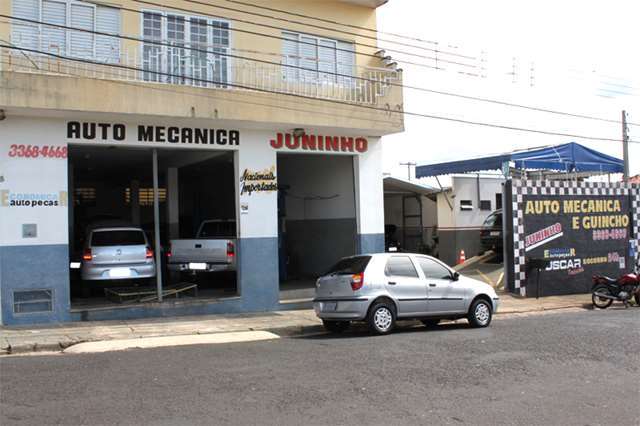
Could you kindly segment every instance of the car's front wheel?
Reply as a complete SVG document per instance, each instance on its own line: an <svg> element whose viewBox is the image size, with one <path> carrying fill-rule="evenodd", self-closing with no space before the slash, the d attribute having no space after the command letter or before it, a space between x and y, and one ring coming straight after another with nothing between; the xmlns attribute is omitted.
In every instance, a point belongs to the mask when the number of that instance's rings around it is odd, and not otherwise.
<svg viewBox="0 0 640 426"><path fill-rule="evenodd" d="M384 302L379 302L373 305L369 312L367 322L370 330L375 334L387 334L391 332L395 325L395 308L391 303L383 301Z"/></svg>
<svg viewBox="0 0 640 426"><path fill-rule="evenodd" d="M492 317L492 308L490 304L486 300L482 299L478 299L473 302L469 310L468 315L468 320L471 326L477 328L483 327L487 327L491 323Z"/></svg>
<svg viewBox="0 0 640 426"><path fill-rule="evenodd" d="M332 333L341 333L349 328L351 322L347 321L324 320L323 321L323 325L326 330Z"/></svg>

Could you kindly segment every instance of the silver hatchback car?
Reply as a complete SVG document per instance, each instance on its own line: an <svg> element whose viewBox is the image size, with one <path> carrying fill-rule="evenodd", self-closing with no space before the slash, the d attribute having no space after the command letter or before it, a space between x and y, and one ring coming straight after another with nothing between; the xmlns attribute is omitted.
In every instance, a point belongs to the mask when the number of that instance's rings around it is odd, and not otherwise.
<svg viewBox="0 0 640 426"><path fill-rule="evenodd" d="M137 227L118 226L116 227L98 227L90 230L87 236L82 257L81 276L83 281L110 280L126 280L150 278L156 276L156 269L153 252L143 230Z"/></svg>
<svg viewBox="0 0 640 426"><path fill-rule="evenodd" d="M380 253L343 258L316 282L316 296L314 300L314 308L318 317L322 319L326 329L332 332L344 331L352 321L366 321L374 334L386 334L392 330L397 319L420 319L426 326L435 326L442 319L466 318L473 327L487 327L499 306L499 298L493 288L487 284L461 275L437 259L426 255L402 253Z"/></svg>

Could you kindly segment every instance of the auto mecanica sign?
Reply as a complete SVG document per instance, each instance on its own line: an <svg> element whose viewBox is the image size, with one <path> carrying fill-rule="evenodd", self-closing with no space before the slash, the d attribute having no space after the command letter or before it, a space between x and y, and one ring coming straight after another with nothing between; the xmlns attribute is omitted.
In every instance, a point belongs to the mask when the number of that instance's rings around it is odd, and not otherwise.
<svg viewBox="0 0 640 426"><path fill-rule="evenodd" d="M525 288L520 293L531 297L537 293L537 268L533 270L529 266L540 259L540 286L542 295L577 293L590 291L593 274L602 274L615 277L633 268L633 261L629 255L630 242L638 238L634 233L634 217L637 213L632 208L633 193L629 191L613 190L597 190L589 191L585 188L576 189L582 184L571 183L575 190L564 188L554 191L542 189L545 184L538 183L538 187L514 187L513 205L518 207L513 213L513 245L511 250L516 291Z"/></svg>

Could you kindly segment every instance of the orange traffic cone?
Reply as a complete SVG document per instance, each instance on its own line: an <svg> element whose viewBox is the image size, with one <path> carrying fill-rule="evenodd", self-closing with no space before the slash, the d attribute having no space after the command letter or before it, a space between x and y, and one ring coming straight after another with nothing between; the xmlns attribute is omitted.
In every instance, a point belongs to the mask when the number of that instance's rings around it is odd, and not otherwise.
<svg viewBox="0 0 640 426"><path fill-rule="evenodd" d="M456 263L460 264L464 263L466 260L466 258L464 250L461 250L459 255L458 262Z"/></svg>

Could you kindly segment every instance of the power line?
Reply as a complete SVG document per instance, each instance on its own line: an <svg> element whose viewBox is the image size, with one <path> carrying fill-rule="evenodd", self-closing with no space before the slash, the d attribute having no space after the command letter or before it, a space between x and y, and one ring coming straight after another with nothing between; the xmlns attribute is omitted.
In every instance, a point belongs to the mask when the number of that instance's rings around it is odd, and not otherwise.
<svg viewBox="0 0 640 426"><path fill-rule="evenodd" d="M323 30L327 30L357 37L371 39L380 42L386 42L427 51L449 55L466 59L476 60L478 58L470 56L417 45L390 40L381 39L377 37L333 28L328 28L318 25L284 18L266 14L239 9L193 0L182 0L187 2L245 14L284 22L298 25L302 25ZM266 10L272 10L268 7L253 6ZM302 15L306 18L313 19L312 17ZM391 48L387 51L394 52ZM378 48L378 46L367 46L372 47ZM431 42L437 45L437 42Z"/></svg>
<svg viewBox="0 0 640 426"><path fill-rule="evenodd" d="M390 32L386 32L352 24L344 23L327 19L317 17L313 17L306 15L274 8L265 6L259 6L244 2L235 0L223 0L228 2L262 9L285 14L314 20L361 30L372 32L376 34L383 34L414 41L418 41L423 43L438 44L438 42L430 40L426 40L418 38Z"/></svg>
<svg viewBox="0 0 640 426"><path fill-rule="evenodd" d="M104 63L86 59L67 57L49 52L32 49L14 47L9 45L0 44L0 47L15 50L21 50L27 52L46 55L60 59L83 63L117 68L177 78L182 78L196 82L208 83L216 85L223 85L266 93L335 104L382 112L389 114L401 114L459 123L514 131L525 132L555 136L561 136L588 140L599 141L622 142L618 139L589 136L533 129L482 122L458 119L454 118L420 113L404 111L396 111L388 109L365 105L354 104L344 101L331 100L322 98L317 98L310 96L289 93L226 82L204 79L185 75L144 69L125 65ZM640 143L640 141L630 141L630 143Z"/></svg>
<svg viewBox="0 0 640 426"><path fill-rule="evenodd" d="M307 68L302 66L282 63L221 52L209 50L191 46L178 46L174 44L157 40L152 40L126 35L109 33L73 27L24 18L15 17L8 15L0 14L0 17L58 28L117 38L168 47L178 47L182 49L213 55L217 55L227 57L304 71L311 71ZM394 87L398 87L418 91L482 102L552 114L617 124L621 124L619 120L610 119L537 107L524 105L493 99L474 96L397 83L390 81L386 81L385 84ZM322 71L323 74L373 83L381 83L374 79L329 71ZM145 12L132 10L137 13L142 14ZM640 125L635 123L627 123L634 125Z"/></svg>
<svg viewBox="0 0 640 426"><path fill-rule="evenodd" d="M195 15L213 17L219 19L229 19L226 17L208 13L197 12L192 10L144 0L132 0L132 1L143 4L169 9L177 10ZM471 68L476 68L476 65L467 64L459 62L397 50L391 49L384 49L387 51L439 62ZM292 31L291 29L267 24L258 23L247 20L235 18L234 21L260 27L273 29L281 31ZM236 31L256 35L284 40L288 40L282 37L235 28L229 28L230 31ZM335 48L335 50L380 59L380 57L374 54L369 54L348 49ZM419 63L407 61L403 59L395 59L405 64L435 69L441 69L441 68ZM360 46L380 50L379 46L361 43L353 41L354 46ZM308 42L297 41L297 43L310 45L316 47L316 44ZM136 10L120 7L120 9L137 12L141 12ZM79 1L94 4L99 4L92 1L84 0ZM194 0L184 0L184 1L199 4ZM199 3L208 6L211 4Z"/></svg>
<svg viewBox="0 0 640 426"><path fill-rule="evenodd" d="M312 16L281 9L260 5L260 6L237 0L220 0L227 2L270 11L303 18L315 21L328 23L346 27L370 32L374 34L381 34L396 37L403 39L416 41L436 45L440 43L436 41L428 40L391 32L387 32L362 26L346 23L324 18ZM354 33L346 33L361 37L370 38L379 41L399 44L404 46L425 49L424 47L414 45L406 44L391 40L386 40L375 37L369 37ZM263 15L247 11L243 11L243 13L252 14L259 16L268 17L293 23L304 25L313 25L306 23L279 18L267 15ZM435 49L434 51L469 59L477 60L477 57L459 54L451 52L447 52ZM600 77L618 80L627 80L619 77L600 75ZM634 87L613 83L601 82L604 84L608 84L627 87L634 89ZM331 28L332 31L342 32L340 29ZM224 8L223 6L209 5L213 7ZM327 29L323 27L318 28Z"/></svg>

